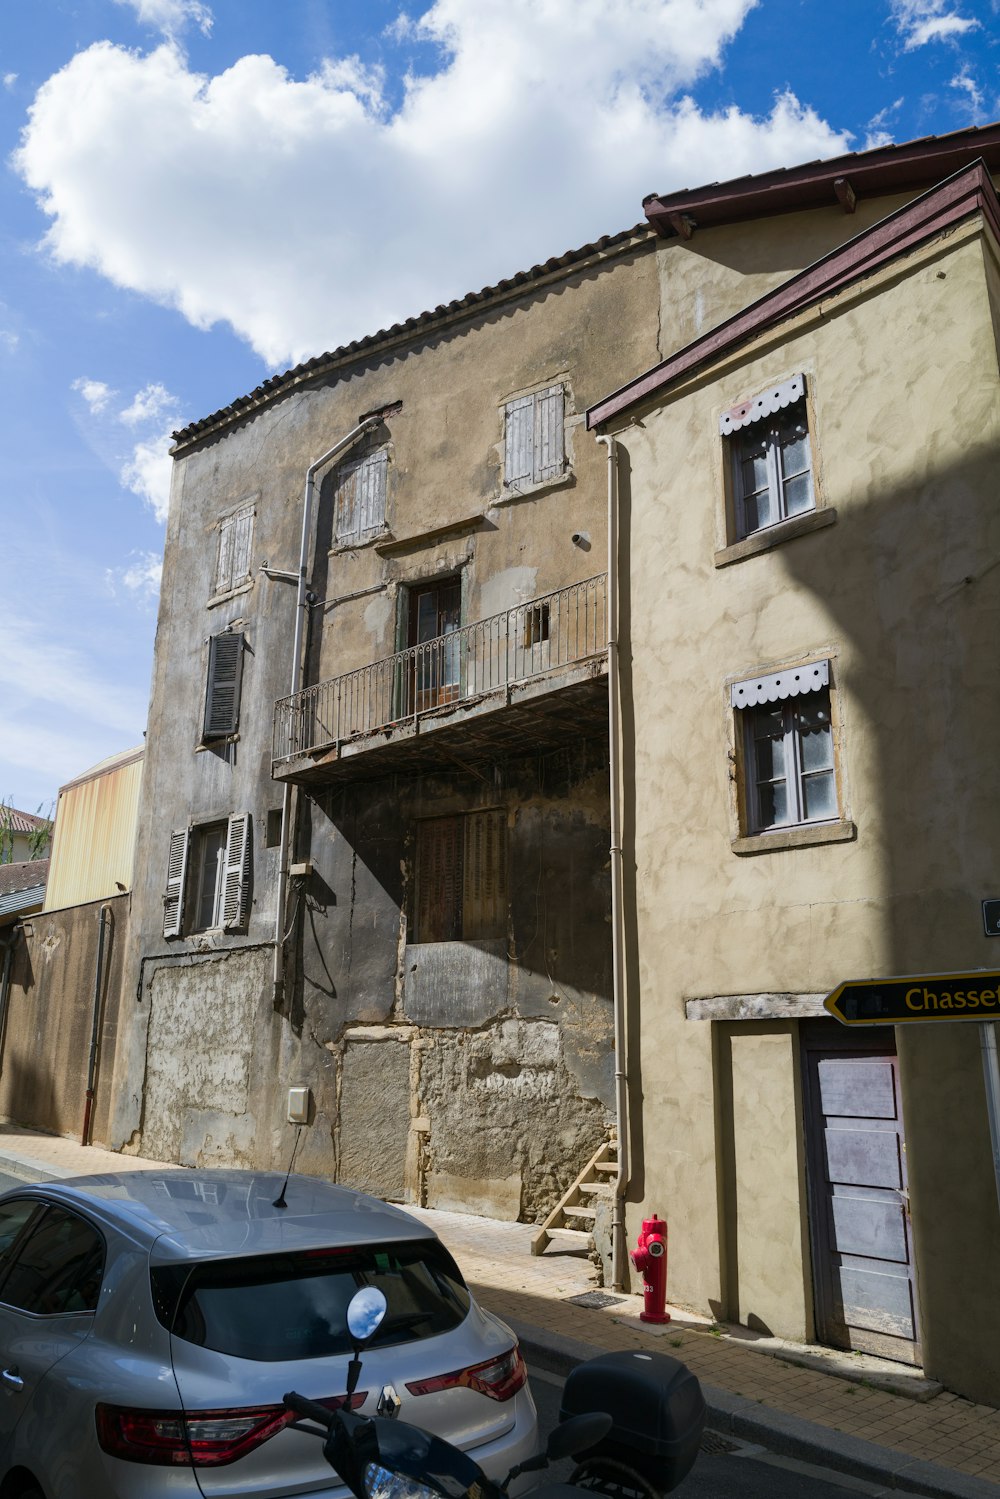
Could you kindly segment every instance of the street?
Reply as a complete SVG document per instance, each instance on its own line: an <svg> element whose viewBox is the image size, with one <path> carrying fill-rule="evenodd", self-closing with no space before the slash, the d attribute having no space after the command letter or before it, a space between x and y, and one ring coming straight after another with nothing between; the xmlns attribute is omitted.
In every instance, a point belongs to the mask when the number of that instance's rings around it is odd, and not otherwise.
<svg viewBox="0 0 1000 1499"><path fill-rule="evenodd" d="M674 1492L682 1499L759 1499L845 1499L845 1491L873 1496L885 1493L885 1486L872 1484L772 1453L759 1445L731 1436L706 1431L698 1459L690 1474ZM558 1417L562 1380L556 1376L532 1368L529 1381L538 1411L540 1436L543 1443ZM569 1461L554 1465L545 1471L545 1482L568 1482L574 1465ZM897 1499L907 1499L903 1491L894 1491Z"/></svg>

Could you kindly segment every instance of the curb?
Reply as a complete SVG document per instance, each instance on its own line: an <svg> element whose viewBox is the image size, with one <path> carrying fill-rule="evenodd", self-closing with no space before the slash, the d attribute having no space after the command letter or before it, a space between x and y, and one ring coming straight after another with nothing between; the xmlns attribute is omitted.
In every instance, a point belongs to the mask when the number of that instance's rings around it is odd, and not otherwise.
<svg viewBox="0 0 1000 1499"><path fill-rule="evenodd" d="M29 1155L5 1149L0 1154L0 1169L22 1181L29 1183L63 1180L81 1173L72 1170L41 1162Z"/></svg>
<svg viewBox="0 0 1000 1499"><path fill-rule="evenodd" d="M709 1428L762 1444L775 1454L826 1467L856 1479L932 1499L997 1499L997 1486L992 1482L934 1464L775 1409L717 1387L701 1383L708 1409ZM526 1359L556 1374L565 1375L578 1364L602 1352L596 1347L509 1317L505 1320L517 1337Z"/></svg>

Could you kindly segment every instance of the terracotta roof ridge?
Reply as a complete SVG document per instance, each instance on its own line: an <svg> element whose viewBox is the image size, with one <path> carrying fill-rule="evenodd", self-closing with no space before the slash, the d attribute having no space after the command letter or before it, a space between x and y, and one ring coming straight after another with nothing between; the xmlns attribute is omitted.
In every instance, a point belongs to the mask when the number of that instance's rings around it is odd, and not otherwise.
<svg viewBox="0 0 1000 1499"><path fill-rule="evenodd" d="M605 251L624 246L632 240L650 238L653 232L647 222L641 222L628 229L610 234L537 264L526 270L396 323L302 362L281 373L270 376L252 391L209 415L173 432L175 444L185 444L236 418L303 380L347 359L431 326L439 320L467 312L575 265Z"/></svg>

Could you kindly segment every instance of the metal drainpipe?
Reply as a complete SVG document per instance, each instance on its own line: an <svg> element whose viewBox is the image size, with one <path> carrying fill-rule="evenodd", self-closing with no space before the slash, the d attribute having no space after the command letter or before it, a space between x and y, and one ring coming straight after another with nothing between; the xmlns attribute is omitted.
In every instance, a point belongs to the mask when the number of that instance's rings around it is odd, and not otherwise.
<svg viewBox="0 0 1000 1499"><path fill-rule="evenodd" d="M81 1134L81 1145L89 1145L89 1138L94 1097L100 1035L100 1023L106 929L113 919L109 906L102 906L99 921L99 935L95 977L92 1024L84 1118Z"/></svg>
<svg viewBox="0 0 1000 1499"><path fill-rule="evenodd" d="M624 1200L630 1173L626 1048L625 1002L623 972L623 939L621 816L620 812L621 778L619 737L620 727L620 690L618 624L618 525L617 446L614 435L598 435L597 440L607 447L608 518L607 593L609 712L610 843L612 914L613 1008L614 1017L616 1126L618 1143L618 1172L614 1189L612 1224L612 1270L613 1290L624 1289L625 1249Z"/></svg>
<svg viewBox="0 0 1000 1499"><path fill-rule="evenodd" d="M12 930L4 945L4 955L2 977L0 981L0 1075L2 1075L2 1055L4 1047L12 962L14 945L20 928L18 923Z"/></svg>
<svg viewBox="0 0 1000 1499"><path fill-rule="evenodd" d="M307 576L311 535L311 518L316 472L350 447L382 420L381 413L374 413L356 426L343 438L311 464L306 474L303 508L294 639L293 643L290 696L300 691L303 664L301 657L305 623ZM288 874L290 831L291 785L286 782L283 788L282 811L279 845L279 866L273 964L273 994L275 1001L280 997L284 981L285 907Z"/></svg>

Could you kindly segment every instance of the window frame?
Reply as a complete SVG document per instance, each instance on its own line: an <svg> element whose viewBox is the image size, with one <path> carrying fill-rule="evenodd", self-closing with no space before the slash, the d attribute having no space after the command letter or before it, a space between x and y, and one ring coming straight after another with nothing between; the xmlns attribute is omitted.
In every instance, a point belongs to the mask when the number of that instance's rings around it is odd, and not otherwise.
<svg viewBox="0 0 1000 1499"><path fill-rule="evenodd" d="M248 811L193 824L170 833L167 863L167 876L163 898L164 911L163 934L164 938L179 938L217 932L228 934L245 932L248 926L252 895L253 872L252 817ZM192 911L202 903L204 884L204 838L223 826L226 830L221 859L217 857L216 887L213 908L215 926L192 925Z"/></svg>
<svg viewBox="0 0 1000 1499"><path fill-rule="evenodd" d="M558 380L510 397L502 403L502 491L505 496L517 496L563 482L571 472L567 443L567 413L568 389L565 380ZM551 403L553 433L546 438L546 402ZM521 449L530 451L530 472L516 456ZM518 417L530 411L530 422L522 423L522 432L518 433ZM558 447L558 457L545 459L547 441L550 448Z"/></svg>
<svg viewBox="0 0 1000 1499"><path fill-rule="evenodd" d="M358 455L352 455L341 462L335 470L334 479L332 528L333 534L332 550L349 550L372 543L384 537L389 530L388 519L390 449L387 443ZM359 477L367 471L376 473L374 488L376 507L380 512L380 517L367 526L360 524L364 513L364 506L371 501L358 497ZM349 485L352 489L351 505L357 525L351 530L341 530L341 520Z"/></svg>
<svg viewBox="0 0 1000 1499"><path fill-rule="evenodd" d="M795 697L773 705L759 704L739 711L743 720L744 744L746 827L748 835L772 833L837 821L839 817L839 805L829 816L813 817L806 815L806 780L815 775L829 776L832 780L835 804L837 800L837 789L831 707L829 686L803 696L808 700L825 702L830 765L811 771L805 767L802 750L802 731L796 721L801 699ZM782 726L781 741L785 758L785 775L770 778L771 782L781 780L785 784L790 816L784 821L766 821L761 811L761 788L767 781L760 773L758 744L765 736L756 733L756 726L763 716L780 711Z"/></svg>
<svg viewBox="0 0 1000 1499"><path fill-rule="evenodd" d="M843 740L844 731L840 698L835 678L835 655L824 654L750 676L730 677L725 688L729 739L732 834L731 843L734 854L747 855L816 844L853 840L858 833L849 811ZM815 696L820 690L828 696L830 756L836 810L828 817L778 823L764 823L756 810L758 776L753 731L754 710L772 710L777 706L794 705L799 697ZM796 808L802 807L801 790L796 790ZM804 685L792 679L803 677L814 685Z"/></svg>
<svg viewBox="0 0 1000 1499"><path fill-rule="evenodd" d="M718 426L726 449L727 531L732 548L770 544L802 530L814 529L820 507L814 450L814 420L806 374L799 373L768 386L755 395L721 413ZM767 489L776 517L763 525L750 526L746 507L752 496L765 491L747 491L744 481L744 455L748 443L759 439L764 430ZM780 422L801 407L809 465L791 475L784 474ZM810 504L792 512L787 509L786 483L804 474L808 479ZM720 560L736 560L723 556Z"/></svg>
<svg viewBox="0 0 1000 1499"><path fill-rule="evenodd" d="M415 832L413 888L411 904L411 941L417 944L500 940L506 937L509 876L509 850L505 809L491 806L418 819ZM435 918L434 903L425 886L426 880L434 880L439 890L443 882L452 892L441 914L440 924L431 926ZM440 865L442 852L450 843L452 866L442 875ZM496 863L490 863L490 850L495 841ZM441 836L432 840L431 829L436 828Z"/></svg>
<svg viewBox="0 0 1000 1499"><path fill-rule="evenodd" d="M252 560L256 513L256 501L245 501L217 522L218 538L212 595L213 600L227 597L250 586L252 582ZM245 545L239 534L239 526L245 521ZM245 558L239 571L236 566L245 551ZM240 555L234 551L239 540L241 548Z"/></svg>

